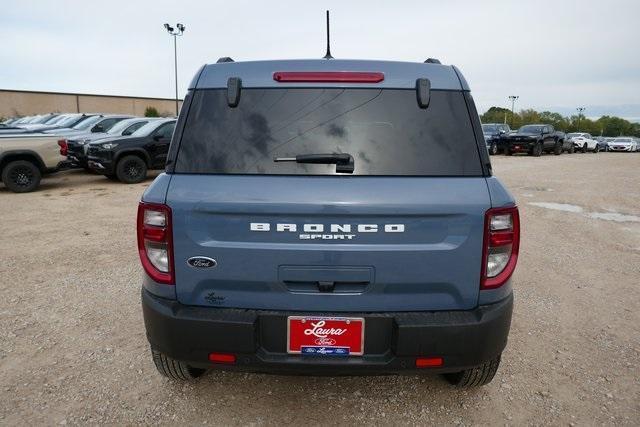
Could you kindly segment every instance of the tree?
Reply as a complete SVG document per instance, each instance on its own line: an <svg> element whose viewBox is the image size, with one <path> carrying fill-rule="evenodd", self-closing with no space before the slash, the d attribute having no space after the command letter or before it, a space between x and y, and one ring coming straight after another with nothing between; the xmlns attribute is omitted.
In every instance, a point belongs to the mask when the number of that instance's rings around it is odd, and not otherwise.
<svg viewBox="0 0 640 427"><path fill-rule="evenodd" d="M158 111L155 107L149 106L147 107L146 107L144 115L146 117L159 117L159 115Z"/></svg>
<svg viewBox="0 0 640 427"><path fill-rule="evenodd" d="M483 123L504 123L505 121L510 122L511 111L507 109L499 107L492 107L480 117Z"/></svg>
<svg viewBox="0 0 640 427"><path fill-rule="evenodd" d="M561 114L547 111L545 111L539 114L540 122L550 124L555 128L559 130L564 130L568 129L569 125L569 121L564 117Z"/></svg>

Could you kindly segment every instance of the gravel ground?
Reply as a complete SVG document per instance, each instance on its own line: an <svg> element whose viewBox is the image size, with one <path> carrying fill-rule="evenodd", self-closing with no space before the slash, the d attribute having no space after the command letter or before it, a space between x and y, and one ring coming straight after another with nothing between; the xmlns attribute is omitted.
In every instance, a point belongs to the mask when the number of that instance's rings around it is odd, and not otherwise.
<svg viewBox="0 0 640 427"><path fill-rule="evenodd" d="M453 389L437 376L325 377L298 377L212 372L193 384L172 383L156 373L147 348L139 302L140 270L135 245L135 212L140 195L147 184L127 186L78 171L65 172L44 180L40 191L23 195L11 194L0 185L0 358L0 424L169 423L231 425L262 424L494 424L638 425L640 415L640 154L601 153L554 156L493 158L494 170L519 200L523 229L521 256L514 278L516 302L510 340L497 376L489 386L471 390Z"/></svg>

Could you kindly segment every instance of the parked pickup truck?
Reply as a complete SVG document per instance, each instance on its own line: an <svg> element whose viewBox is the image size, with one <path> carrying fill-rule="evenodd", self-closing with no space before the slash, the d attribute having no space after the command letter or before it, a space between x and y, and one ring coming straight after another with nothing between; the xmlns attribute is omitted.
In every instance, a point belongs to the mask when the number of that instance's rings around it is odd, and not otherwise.
<svg viewBox="0 0 640 427"><path fill-rule="evenodd" d="M573 145L568 143L564 133L555 130L552 125L540 124L524 125L516 132L505 136L503 142L505 149L505 154L509 155L520 152L526 152L530 155L535 156L539 156L544 152L559 155L564 151L571 153L575 152Z"/></svg>
<svg viewBox="0 0 640 427"><path fill-rule="evenodd" d="M38 188L42 176L56 171L66 167L66 143L57 136L38 134L26 134L0 137L0 176L6 188L13 192L20 193L29 192Z"/></svg>

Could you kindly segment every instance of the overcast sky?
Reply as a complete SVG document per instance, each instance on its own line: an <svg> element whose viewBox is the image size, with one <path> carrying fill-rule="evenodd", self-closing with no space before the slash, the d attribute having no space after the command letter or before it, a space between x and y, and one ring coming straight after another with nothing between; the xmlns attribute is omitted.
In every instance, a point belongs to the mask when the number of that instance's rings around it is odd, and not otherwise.
<svg viewBox="0 0 640 427"><path fill-rule="evenodd" d="M162 24L180 22L187 26L185 35L178 39L180 94L184 94L188 82L201 65L228 55L237 60L305 58L318 58L324 55L324 9L332 12L332 53L336 58L379 59L422 61L428 57L439 58L444 64L456 64L465 75L481 112L493 105L508 106L507 95L520 95L516 108L553 109L569 113L577 106L588 106L587 116L611 112L629 117L640 117L640 0L578 1L567 0L475 1L470 0L428 1L253 1L101 1L25 1L2 2L0 9L0 88L163 97L173 97L173 45Z"/></svg>

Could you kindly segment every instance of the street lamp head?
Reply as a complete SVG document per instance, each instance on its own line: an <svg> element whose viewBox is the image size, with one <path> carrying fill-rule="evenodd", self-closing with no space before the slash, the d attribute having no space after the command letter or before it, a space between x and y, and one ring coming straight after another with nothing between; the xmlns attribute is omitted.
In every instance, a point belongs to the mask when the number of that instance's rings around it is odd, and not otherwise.
<svg viewBox="0 0 640 427"><path fill-rule="evenodd" d="M178 93L178 78L177 55L177 36L181 36L185 30L185 26L183 24L179 23L176 24L176 29L167 23L163 24L169 35L173 36L174 54L175 83L175 93L176 113L177 117L179 112Z"/></svg>

